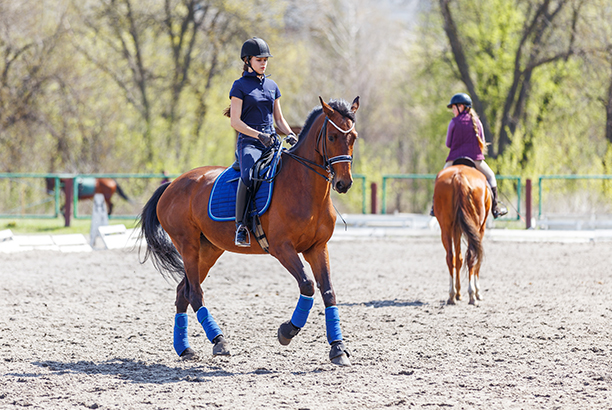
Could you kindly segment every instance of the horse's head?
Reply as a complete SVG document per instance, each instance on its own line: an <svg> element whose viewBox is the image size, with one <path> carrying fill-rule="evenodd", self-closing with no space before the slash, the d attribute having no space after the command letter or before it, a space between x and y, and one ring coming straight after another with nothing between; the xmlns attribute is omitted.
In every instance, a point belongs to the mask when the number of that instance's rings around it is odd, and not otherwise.
<svg viewBox="0 0 612 410"><path fill-rule="evenodd" d="M47 177L46 179L45 177L46 189L48 195L49 193L49 195L54 193L55 185L55 178L51 178Z"/></svg>
<svg viewBox="0 0 612 410"><path fill-rule="evenodd" d="M319 96L325 118L320 134L321 137L319 142L318 148L324 159L326 167L332 178L331 184L333 189L340 193L346 193L351 187L353 182L351 170L353 154L353 146L358 136L355 126L355 113L359 106L359 97L355 97L350 108L347 102L343 101L332 101L328 105Z"/></svg>

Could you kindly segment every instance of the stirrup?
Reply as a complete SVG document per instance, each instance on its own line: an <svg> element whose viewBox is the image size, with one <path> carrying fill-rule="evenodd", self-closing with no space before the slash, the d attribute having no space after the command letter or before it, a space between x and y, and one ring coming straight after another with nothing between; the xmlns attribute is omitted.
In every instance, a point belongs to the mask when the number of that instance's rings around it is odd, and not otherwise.
<svg viewBox="0 0 612 410"><path fill-rule="evenodd" d="M245 225L241 224L237 226L235 237L235 246L242 247L250 247L251 245L250 240L250 236L249 231Z"/></svg>
<svg viewBox="0 0 612 410"><path fill-rule="evenodd" d="M495 219L496 219L501 216L508 214L508 210L507 209L502 203L498 203L496 207L493 208L492 213Z"/></svg>

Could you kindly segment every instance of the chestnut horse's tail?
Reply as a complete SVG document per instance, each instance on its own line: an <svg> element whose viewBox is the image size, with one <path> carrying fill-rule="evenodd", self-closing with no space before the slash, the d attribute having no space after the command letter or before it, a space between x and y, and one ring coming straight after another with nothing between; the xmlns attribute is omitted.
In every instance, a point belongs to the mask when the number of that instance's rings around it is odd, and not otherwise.
<svg viewBox="0 0 612 410"><path fill-rule="evenodd" d="M473 189L470 185L468 178L462 173L455 174L453 182L455 193L454 198L455 216L456 227L460 228L467 240L468 248L466 255L468 266L472 266L479 267L482 261L484 250L479 232L479 222L480 218L478 212L476 200L473 194Z"/></svg>
<svg viewBox="0 0 612 410"><path fill-rule="evenodd" d="M142 264L150 257L153 264L158 271L165 277L170 276L179 283L185 276L185 270L182 258L167 234L162 227L157 216L157 205L160 198L170 183L165 183L156 190L144 207L139 219L140 230L139 239L145 238L147 245L144 257L141 261Z"/></svg>

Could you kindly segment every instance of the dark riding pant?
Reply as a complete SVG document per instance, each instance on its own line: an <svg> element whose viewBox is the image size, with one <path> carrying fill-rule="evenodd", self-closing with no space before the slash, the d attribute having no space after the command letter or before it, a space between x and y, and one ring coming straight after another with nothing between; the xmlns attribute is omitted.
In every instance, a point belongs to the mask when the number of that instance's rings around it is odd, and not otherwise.
<svg viewBox="0 0 612 410"><path fill-rule="evenodd" d="M253 174L252 168L256 161L261 157L263 152L266 148L259 139L239 134L237 145L238 159L239 161L241 178L244 183L250 190L253 184L252 180Z"/></svg>

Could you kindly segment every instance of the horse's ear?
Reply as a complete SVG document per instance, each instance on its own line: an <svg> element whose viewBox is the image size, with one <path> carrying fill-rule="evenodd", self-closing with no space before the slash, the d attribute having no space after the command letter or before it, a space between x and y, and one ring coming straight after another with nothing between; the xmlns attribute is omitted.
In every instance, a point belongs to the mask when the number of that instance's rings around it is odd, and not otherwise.
<svg viewBox="0 0 612 410"><path fill-rule="evenodd" d="M353 101L351 106L351 110L353 113L356 112L359 107L359 96L357 96Z"/></svg>
<svg viewBox="0 0 612 410"><path fill-rule="evenodd" d="M327 103L325 103L321 97L320 95L319 98L319 99L322 106L323 110L326 115L326 116L330 117L335 113L334 109L330 107Z"/></svg>

